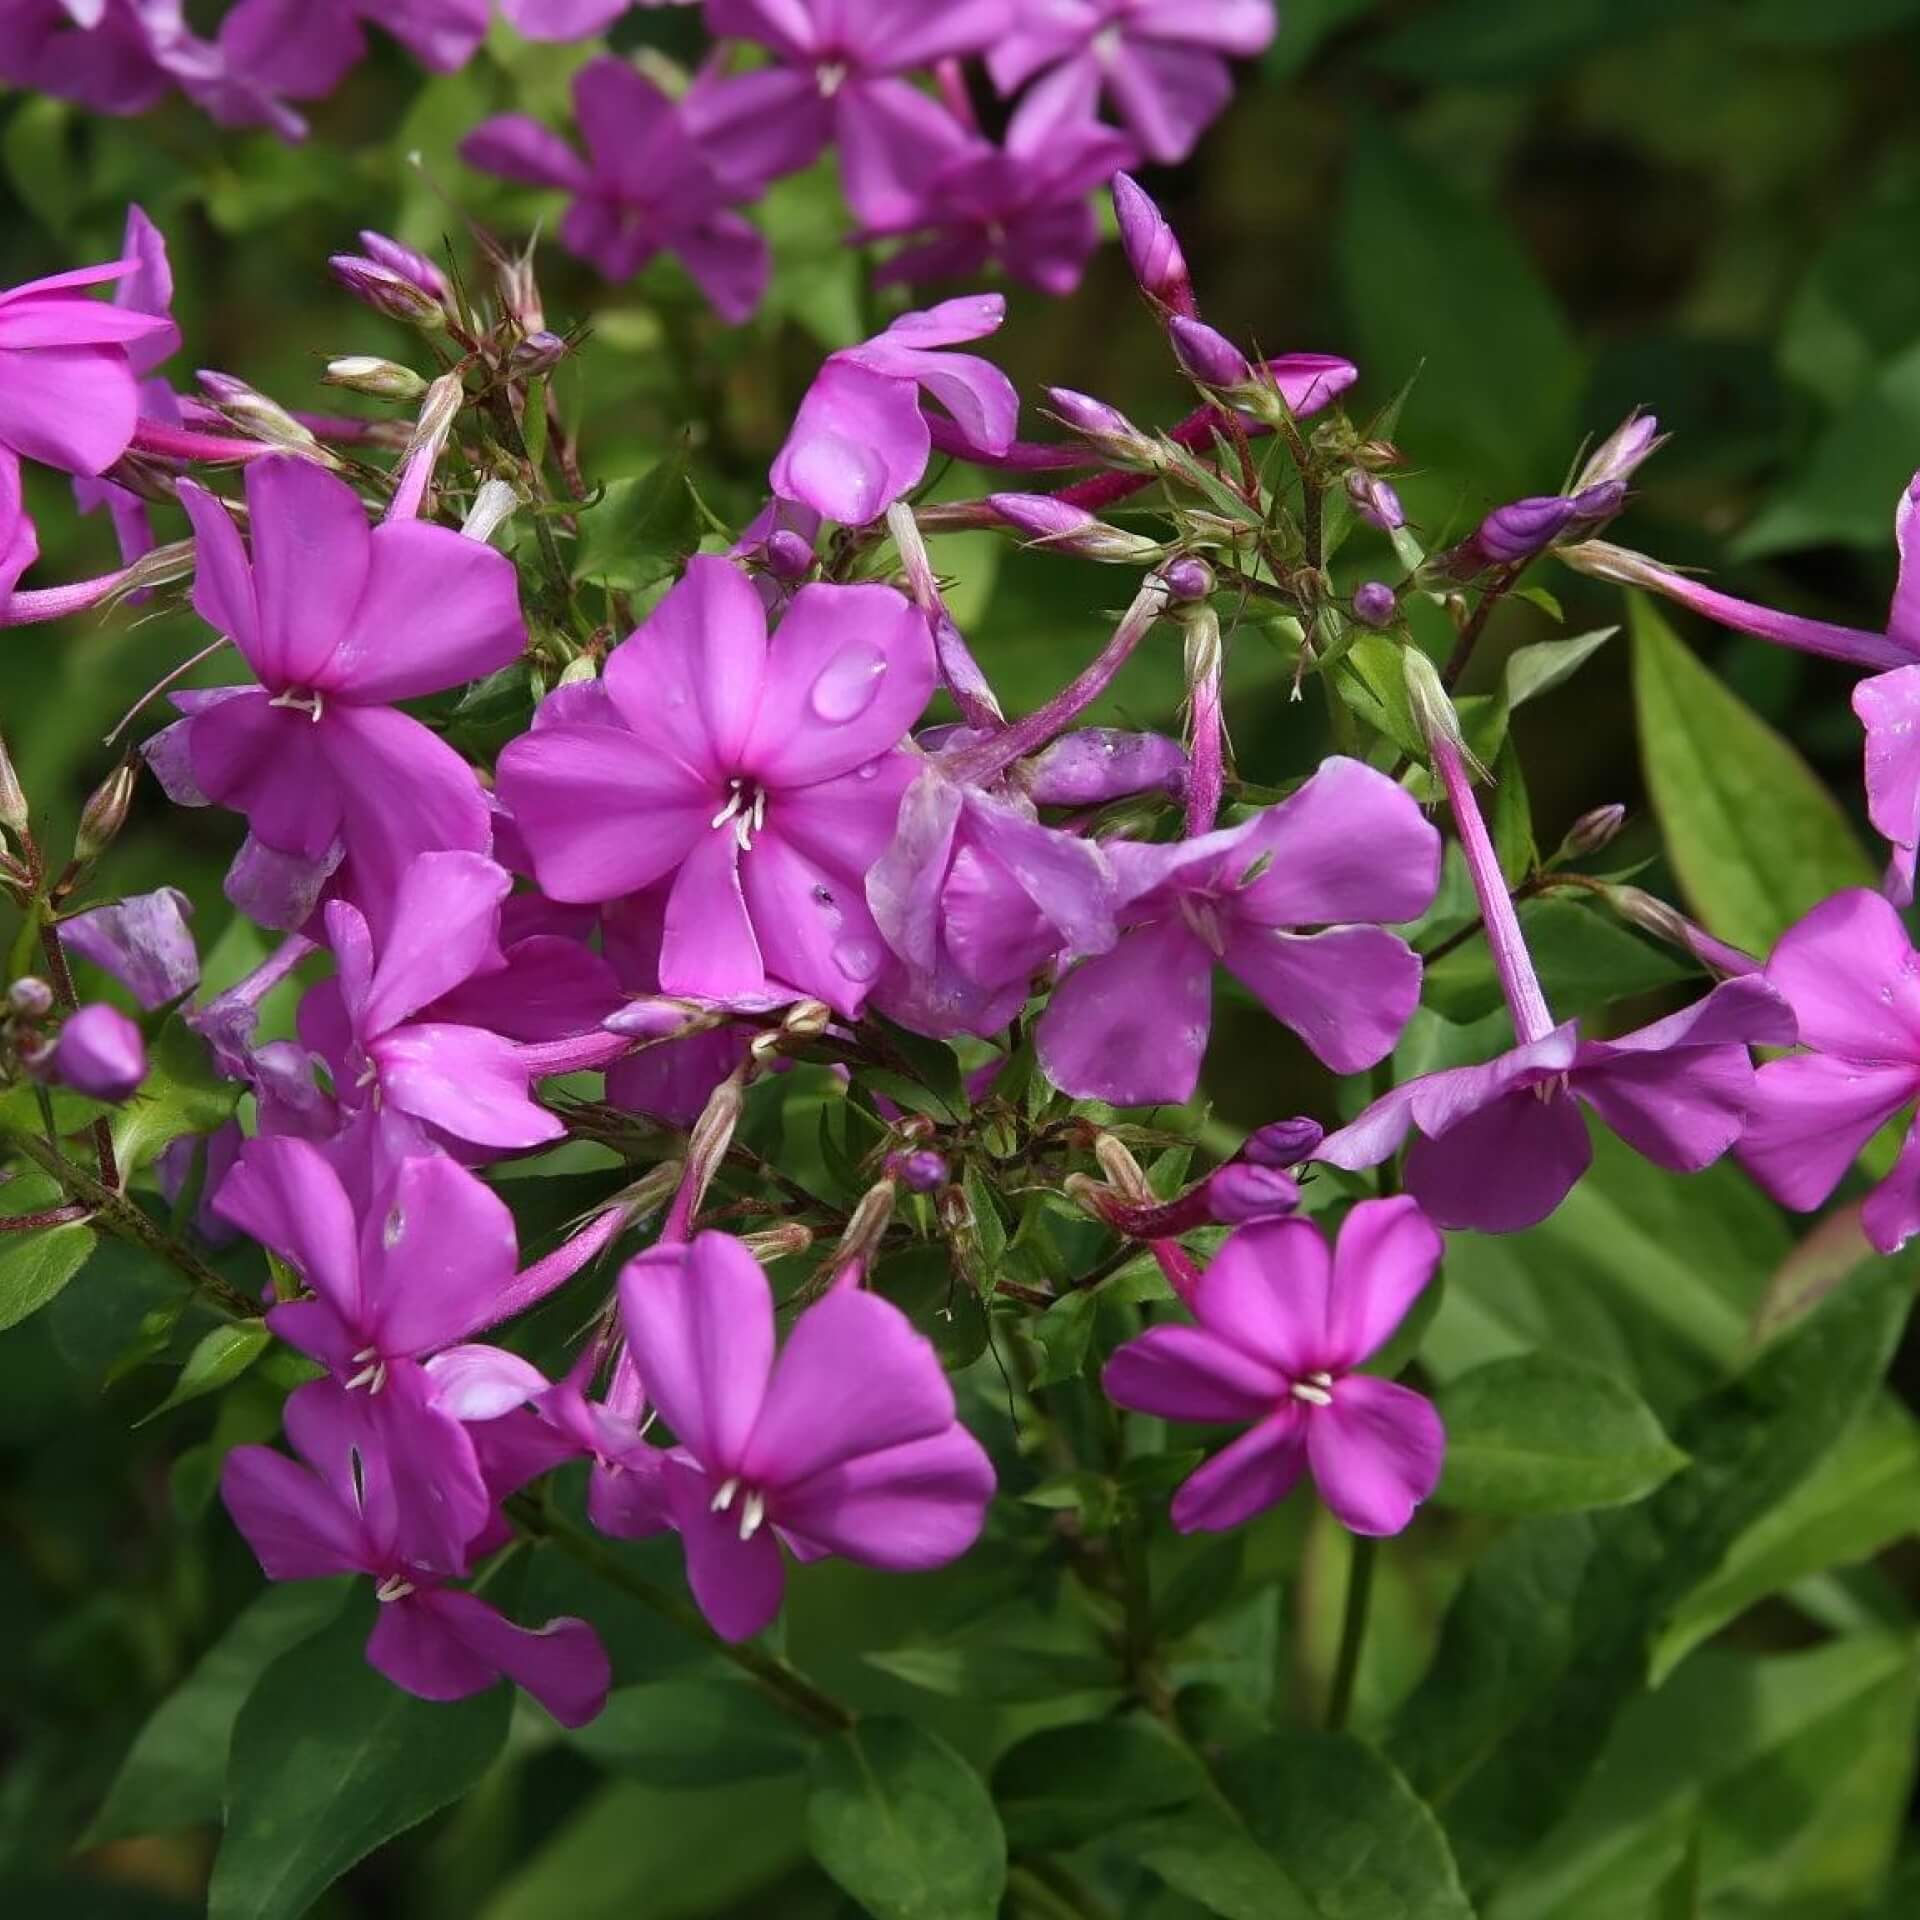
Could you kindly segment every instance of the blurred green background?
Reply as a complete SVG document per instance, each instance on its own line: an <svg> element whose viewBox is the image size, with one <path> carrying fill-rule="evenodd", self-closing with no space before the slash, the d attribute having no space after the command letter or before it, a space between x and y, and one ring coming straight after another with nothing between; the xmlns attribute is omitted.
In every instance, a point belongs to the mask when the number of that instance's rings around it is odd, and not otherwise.
<svg viewBox="0 0 1920 1920"><path fill-rule="evenodd" d="M1278 42L1187 167L1145 176L1184 239L1208 319L1250 347L1344 351L1362 365L1358 418L1419 375L1396 432L1411 465L1401 488L1431 548L1502 499L1558 486L1582 443L1643 404L1674 434L1613 537L1763 600L1875 626L1892 582L1892 505L1920 456L1920 0L1291 0ZM138 1371L100 1389L101 1360L132 1331L104 1256L53 1309L0 1341L0 1882L10 1914L191 1912L207 1856L197 1840L121 1843L53 1890L133 1731L257 1586L252 1566L179 1458L209 1439L210 1415L191 1409L130 1433L158 1392ZM127 199L138 198L170 237L187 348L170 372L219 367L298 407L350 410L315 385L321 361L344 351L407 355L407 336L348 300L323 265L369 225L436 252L465 209L515 235L550 203L466 174L451 149L473 121L510 104L560 114L574 50L520 48L503 36L467 73L427 83L386 46L317 112L307 148L218 131L182 108L130 123L97 123L50 100L0 97L0 285L110 254ZM735 522L751 512L785 419L823 350L861 335L875 319L824 178L783 184L763 207L782 273L768 314L734 337L712 326L671 267L611 290L551 247L540 258L550 324L591 320L595 342L567 377L589 478L635 472L687 433L702 497ZM663 1821L645 1786L617 1787L546 1856L538 1848L592 1774L562 1754L505 1805L470 1804L343 1882L324 1913L510 1920L558 1911L655 1916L839 1911L746 1891L791 1840L777 1782L754 1829L687 1793ZM191 619L130 613L0 634L0 721L53 848L113 756L101 737L142 690L201 643ZM988 536L943 545L959 615L1012 704L1050 691L1084 658L1120 588L1099 569L1014 553ZM1070 384L1161 424L1188 402L1111 246L1070 301L1018 294L993 352L1032 402L1043 383ZM1623 646L1515 722L1542 847L1593 805L1643 800ZM1845 671L1681 622L1719 672L1796 744L1857 814L1858 748ZM117 891L174 880L201 901L203 945L220 932L219 873L238 836L226 816L171 812L149 787L103 878ZM1320 706L1289 702L1287 663L1250 630L1236 636L1229 711L1242 770L1260 780L1303 769L1327 749ZM1296 1049L1231 1005L1220 1023L1209 1092L1240 1122L1325 1106ZM111 535L42 474L32 484L45 585L112 565ZM1173 646L1121 682L1110 716L1168 724L1179 702ZM1540 606L1503 606L1468 687L1493 677L1503 650L1561 631ZM1572 633L1620 617L1614 592L1543 567ZM686 51L689 21L635 14L622 37ZM844 1598L873 1622L911 1598L853 1579ZM244 1393L220 1402L229 1442L251 1417ZM626 1900L654 1872L674 1891ZM819 1632L839 1597L816 1586Z"/></svg>

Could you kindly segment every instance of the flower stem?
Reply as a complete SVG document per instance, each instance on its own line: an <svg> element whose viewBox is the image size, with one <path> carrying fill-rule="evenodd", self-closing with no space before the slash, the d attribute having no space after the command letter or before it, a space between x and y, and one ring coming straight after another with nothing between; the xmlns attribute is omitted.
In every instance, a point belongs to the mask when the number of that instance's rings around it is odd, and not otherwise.
<svg viewBox="0 0 1920 1920"><path fill-rule="evenodd" d="M1328 1731L1341 1732L1347 1725L1369 1618L1377 1544L1372 1537L1354 1536L1352 1545L1341 1637L1329 1697L1326 1720Z"/></svg>
<svg viewBox="0 0 1920 1920"><path fill-rule="evenodd" d="M689 1601L634 1572L596 1536L528 1496L520 1494L505 1502L508 1515L529 1537L546 1540L580 1564L741 1669L786 1710L824 1733L840 1733L854 1725L854 1714L779 1657L751 1643L732 1643L721 1638Z"/></svg>

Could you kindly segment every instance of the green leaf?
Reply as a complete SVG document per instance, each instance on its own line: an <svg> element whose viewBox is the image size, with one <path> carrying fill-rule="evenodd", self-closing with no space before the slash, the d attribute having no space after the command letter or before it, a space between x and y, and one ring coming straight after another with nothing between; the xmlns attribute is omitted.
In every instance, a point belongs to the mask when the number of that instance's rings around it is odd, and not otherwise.
<svg viewBox="0 0 1920 1920"><path fill-rule="evenodd" d="M1035 1388L1056 1385L1079 1376L1090 1348L1098 1310L1098 1296L1093 1290L1078 1287L1062 1296L1042 1313L1024 1323L1024 1328L1040 1345L1041 1357L1029 1383Z"/></svg>
<svg viewBox="0 0 1920 1920"><path fill-rule="evenodd" d="M1693 1463L1638 1506L1596 1515L1567 1515L1521 1523L1478 1560L1448 1612L1435 1662L1394 1723L1387 1749L1416 1790L1440 1808L1470 1892L1487 1890L1562 1816L1590 1773L1618 1714L1644 1686L1650 1642L1662 1623L1758 1517L1787 1496L1843 1438L1873 1395L1905 1318L1911 1280L1898 1262L1868 1270L1727 1385L1698 1402L1677 1425L1675 1437Z"/></svg>
<svg viewBox="0 0 1920 1920"><path fill-rule="evenodd" d="M1054 1727L1032 1735L1008 1748L995 1765L991 1784L1011 1844L1016 1850L1065 1851L1108 1834L1130 1821L1172 1811L1209 1794L1209 1776L1192 1750L1149 1721L1138 1717Z"/></svg>
<svg viewBox="0 0 1920 1920"><path fill-rule="evenodd" d="M607 1767L663 1788L705 1787L793 1772L805 1765L811 1743L809 1733L753 1687L735 1679L715 1677L620 1688L611 1694L600 1717L568 1735L571 1743Z"/></svg>
<svg viewBox="0 0 1920 1920"><path fill-rule="evenodd" d="M1424 83L1514 81L1558 74L1591 49L1640 34L1656 24L1667 24L1700 0L1560 0L1545 8L1529 0L1445 0L1426 8L1389 34L1375 56L1381 64L1399 73L1418 76Z"/></svg>
<svg viewBox="0 0 1920 1920"><path fill-rule="evenodd" d="M1512 233L1484 199L1465 194L1436 166L1376 127L1362 132L1351 161L1338 241L1338 261L1345 294L1357 328L1357 356L1388 383L1420 371L1401 423L1401 435L1443 465L1456 458L1472 463L1484 488L1512 494L1548 477L1545 462L1562 458L1582 377L1581 361L1563 316Z"/></svg>
<svg viewBox="0 0 1920 1920"><path fill-rule="evenodd" d="M1517 648L1506 660L1503 682L1507 705L1511 711L1560 687L1604 645L1620 631L1618 626L1607 626L1570 638L1533 643Z"/></svg>
<svg viewBox="0 0 1920 1920"><path fill-rule="evenodd" d="M1717 936L1762 955L1788 925L1839 888L1876 885L1877 878L1840 806L1797 753L1698 660L1648 602L1635 596L1631 612L1635 694L1645 775L1674 870L1694 912Z"/></svg>
<svg viewBox="0 0 1920 1920"><path fill-rule="evenodd" d="M279 1657L262 1675L235 1722L227 1775L225 1831L209 1888L208 1920L294 1920L355 1862L466 1792L486 1773L505 1742L514 1693L504 1684L455 1704L429 1702L402 1691L366 1664L364 1648L376 1605L369 1594L357 1598L330 1628Z"/></svg>
<svg viewBox="0 0 1920 1920"><path fill-rule="evenodd" d="M97 1235L82 1222L34 1230L17 1230L0 1234L0 1330L15 1325L49 1304L82 1269L97 1244Z"/></svg>
<svg viewBox="0 0 1920 1920"><path fill-rule="evenodd" d="M1178 1893L1225 1920L1321 1920L1300 1889L1274 1858L1227 1816L1212 1810L1194 1810L1136 1823L1116 1836L1117 1843Z"/></svg>
<svg viewBox="0 0 1920 1920"><path fill-rule="evenodd" d="M1005 1884L1007 1843L980 1776L934 1734L903 1719L869 1719L822 1746L814 1758L806 1824L814 1857L830 1876L878 1920L994 1920Z"/></svg>
<svg viewBox="0 0 1920 1920"><path fill-rule="evenodd" d="M241 1377L271 1344L272 1335L263 1323L216 1326L197 1343L166 1397L135 1425L141 1425L180 1405L222 1389Z"/></svg>
<svg viewBox="0 0 1920 1920"><path fill-rule="evenodd" d="M949 1647L899 1648L866 1654L866 1663L929 1693L945 1697L1007 1703L1054 1699L1061 1696L1118 1690L1121 1683L1114 1661L1094 1654L994 1644L973 1644Z"/></svg>
<svg viewBox="0 0 1920 1920"><path fill-rule="evenodd" d="M1644 1497L1686 1463L1643 1400L1619 1381L1563 1355L1541 1352L1492 1361L1455 1378L1437 1397L1447 1435L1445 1466L1436 1499L1458 1508L1509 1517L1574 1512L1625 1504Z"/></svg>
<svg viewBox="0 0 1920 1920"><path fill-rule="evenodd" d="M44 95L29 95L13 107L0 140L7 175L22 202L55 236L65 237L84 196L84 174L69 144L74 111L66 102Z"/></svg>
<svg viewBox="0 0 1920 1920"><path fill-rule="evenodd" d="M219 1820L229 1741L237 1714L267 1665L317 1632L340 1611L348 1581L289 1582L271 1587L238 1616L179 1686L159 1706L139 1732L82 1844L89 1847L131 1835L159 1833Z"/></svg>
<svg viewBox="0 0 1920 1920"><path fill-rule="evenodd" d="M688 484L688 460L684 448L659 459L641 478L611 481L602 500L582 516L580 544L574 562L575 578L594 580L616 591L635 591L655 584L675 571L699 543L697 508Z"/></svg>
<svg viewBox="0 0 1920 1920"><path fill-rule="evenodd" d="M1488 804L1488 826L1504 879L1510 888L1526 878L1537 864L1531 809L1524 771L1511 735L1504 735L1491 765L1495 781Z"/></svg>
<svg viewBox="0 0 1920 1920"><path fill-rule="evenodd" d="M185 1134L212 1132L232 1116L241 1092L239 1084L221 1077L214 1069L208 1046L175 1013L167 1017L149 1050L149 1071L140 1089L115 1116L111 1131L122 1178L147 1166L171 1141Z"/></svg>

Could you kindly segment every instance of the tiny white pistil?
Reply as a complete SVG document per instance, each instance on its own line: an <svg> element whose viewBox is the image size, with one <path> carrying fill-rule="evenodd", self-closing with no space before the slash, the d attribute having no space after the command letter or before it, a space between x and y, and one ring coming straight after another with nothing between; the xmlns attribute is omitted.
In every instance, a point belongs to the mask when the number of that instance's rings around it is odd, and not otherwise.
<svg viewBox="0 0 1920 1920"><path fill-rule="evenodd" d="M1289 1391L1293 1397L1310 1405L1324 1407L1332 1404L1332 1378L1327 1372L1314 1372L1291 1384Z"/></svg>
<svg viewBox="0 0 1920 1920"><path fill-rule="evenodd" d="M268 702L269 706L290 709L307 712L312 722L317 724L323 716L324 702L322 694L316 691L304 697L297 693L289 691L272 697Z"/></svg>
<svg viewBox="0 0 1920 1920"><path fill-rule="evenodd" d="M396 1574L383 1579L375 1588L375 1597L381 1604L388 1604L405 1598L417 1591L413 1583Z"/></svg>
<svg viewBox="0 0 1920 1920"><path fill-rule="evenodd" d="M833 99L848 77L848 66L842 61L829 61L819 64L816 73L818 88L823 99Z"/></svg>
<svg viewBox="0 0 1920 1920"><path fill-rule="evenodd" d="M379 1393L384 1386L387 1376L387 1367L385 1361L376 1359L349 1378L345 1384L349 1391L365 1386L370 1395Z"/></svg>
<svg viewBox="0 0 1920 1920"><path fill-rule="evenodd" d="M730 1508L740 1488L740 1480L736 1477L731 1477L722 1483L716 1492L710 1504L710 1512L724 1512Z"/></svg>
<svg viewBox="0 0 1920 1920"><path fill-rule="evenodd" d="M739 1537L743 1543L749 1541L764 1523L766 1503L764 1494L757 1490L749 1490L743 1501L739 1530Z"/></svg>

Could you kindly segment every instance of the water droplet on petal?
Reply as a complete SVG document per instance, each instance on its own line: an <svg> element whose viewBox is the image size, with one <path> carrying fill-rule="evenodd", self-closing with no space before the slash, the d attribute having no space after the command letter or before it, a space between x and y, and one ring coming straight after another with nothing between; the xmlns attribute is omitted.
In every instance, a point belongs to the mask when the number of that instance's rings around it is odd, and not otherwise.
<svg viewBox="0 0 1920 1920"><path fill-rule="evenodd" d="M888 663L885 654L871 642L857 641L842 649L821 671L812 686L810 698L813 711L820 719L842 725L857 718L873 704Z"/></svg>
<svg viewBox="0 0 1920 1920"><path fill-rule="evenodd" d="M872 942L858 939L848 939L840 942L832 949L832 960L848 978L861 982L871 981L879 971L882 960L880 952Z"/></svg>

